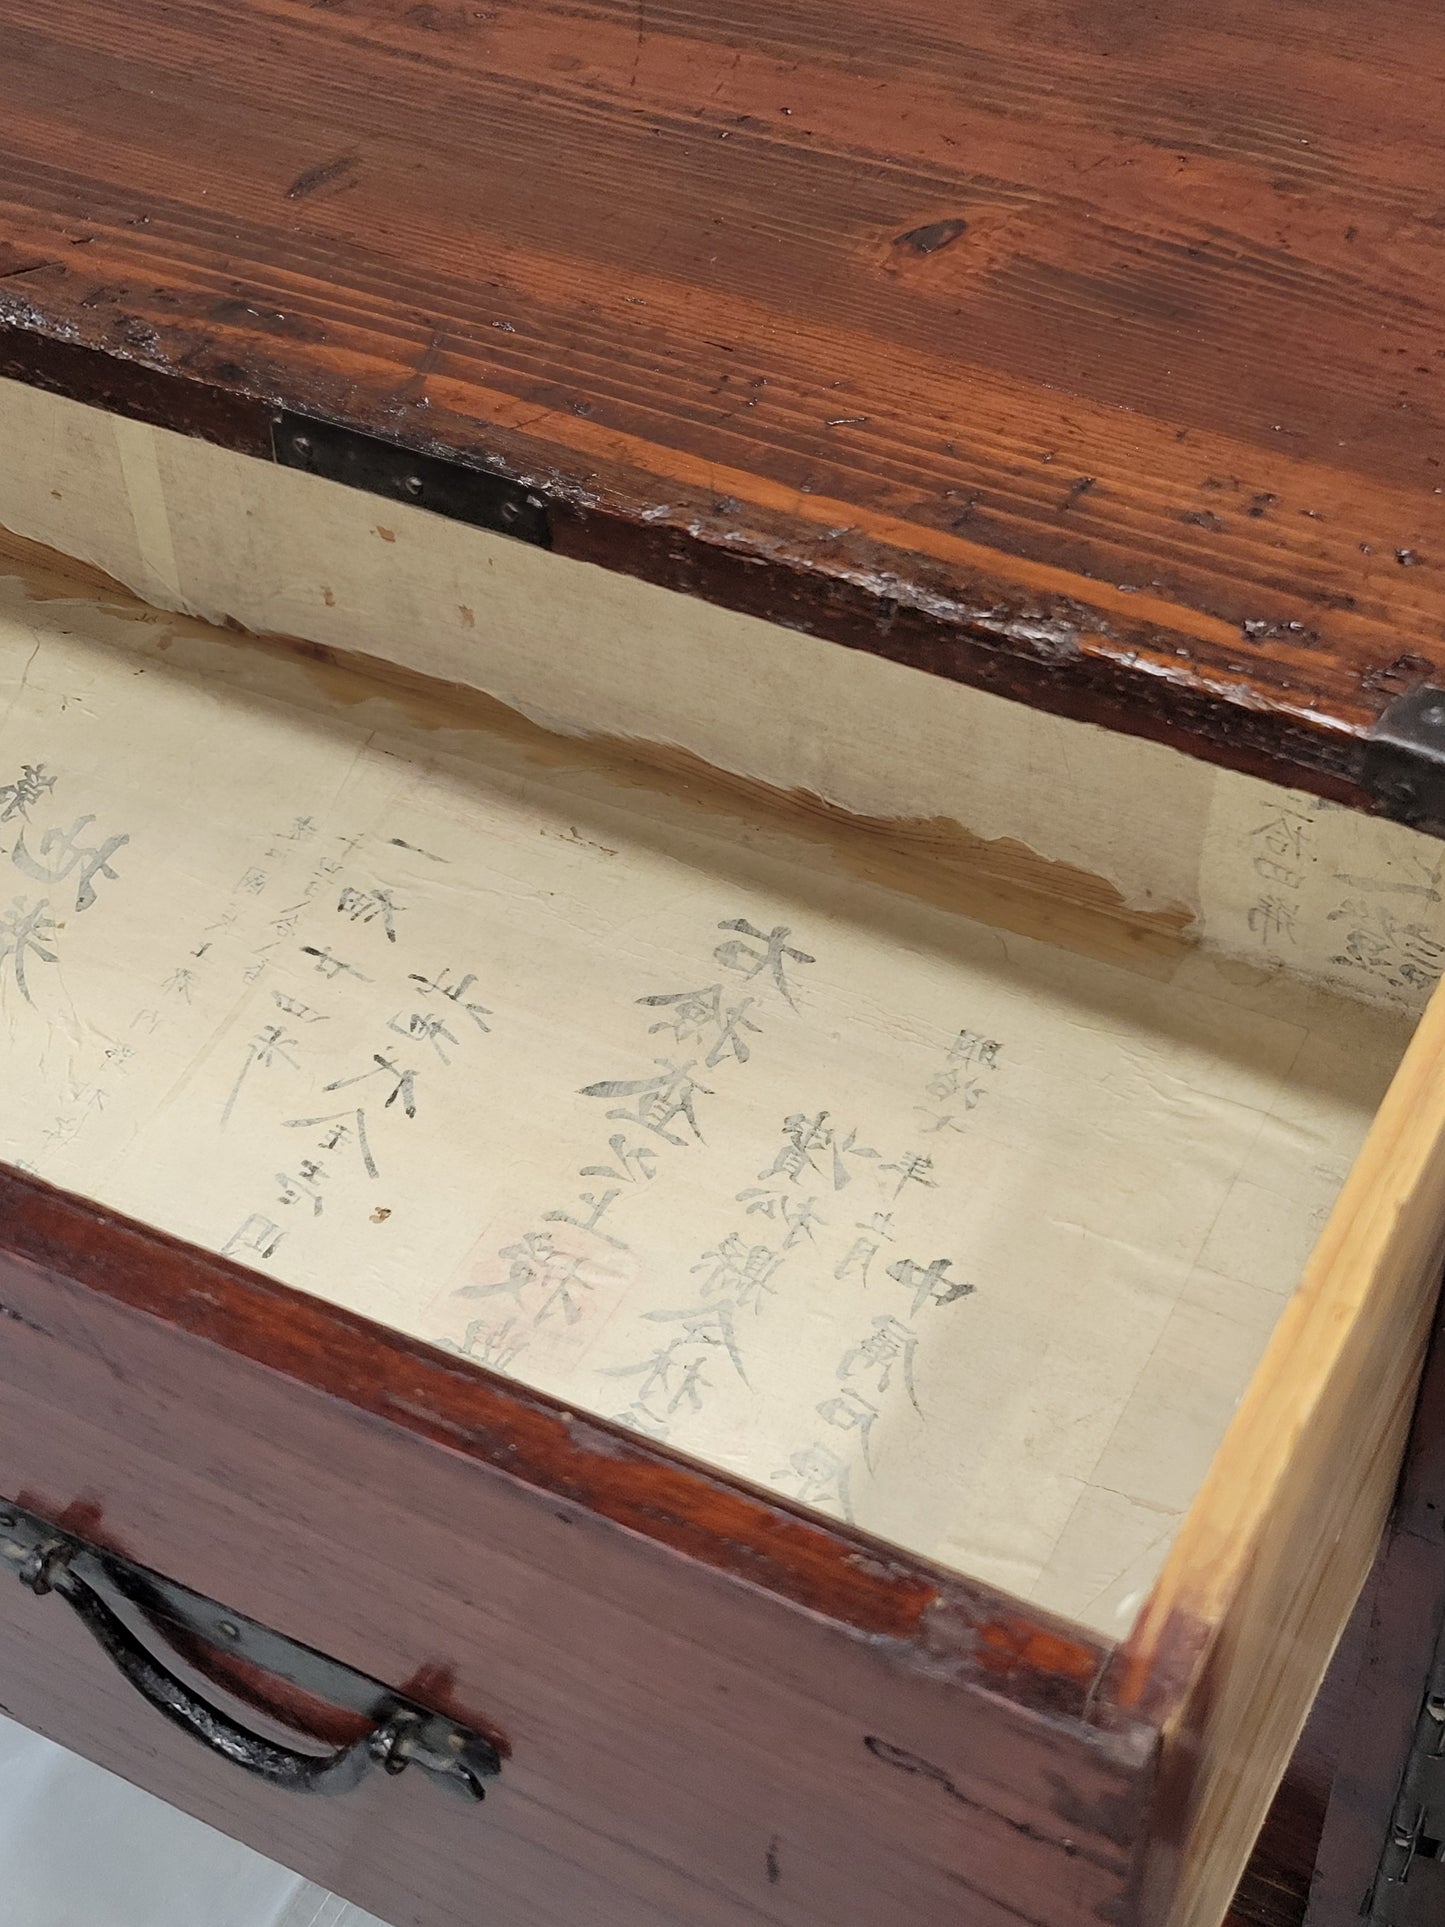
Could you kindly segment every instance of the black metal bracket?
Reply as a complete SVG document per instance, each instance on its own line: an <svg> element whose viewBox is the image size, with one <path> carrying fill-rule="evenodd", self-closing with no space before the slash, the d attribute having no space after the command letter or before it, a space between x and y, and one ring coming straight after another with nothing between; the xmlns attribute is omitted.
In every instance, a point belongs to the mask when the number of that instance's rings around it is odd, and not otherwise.
<svg viewBox="0 0 1445 1927"><path fill-rule="evenodd" d="M1386 1841L1372 1889L1364 1909L1366 1927L1438 1927L1445 1914L1445 1634L1439 1638Z"/></svg>
<svg viewBox="0 0 1445 1927"><path fill-rule="evenodd" d="M1427 683L1392 702L1365 736L1361 781L1384 815L1396 821L1438 836L1445 836L1445 690Z"/></svg>
<svg viewBox="0 0 1445 1927"><path fill-rule="evenodd" d="M0 1567L7 1566L37 1596L57 1595L67 1604L137 1692L160 1714L248 1773L289 1790L333 1794L352 1790L375 1767L393 1776L414 1764L468 1801L484 1799L484 1782L500 1773L500 1755L489 1739L423 1707L368 1677L130 1561L87 1544L19 1506L0 1500ZM329 1754L293 1749L249 1730L178 1677L128 1622L138 1615L158 1641L170 1637L198 1672L195 1648L206 1648L295 1686L312 1698L365 1720L370 1728L360 1739Z"/></svg>
<svg viewBox="0 0 1445 1927"><path fill-rule="evenodd" d="M454 520L544 548L552 547L549 510L544 496L501 475L455 460L420 454L385 439L283 409L271 417L272 454L277 463L379 496L410 504Z"/></svg>

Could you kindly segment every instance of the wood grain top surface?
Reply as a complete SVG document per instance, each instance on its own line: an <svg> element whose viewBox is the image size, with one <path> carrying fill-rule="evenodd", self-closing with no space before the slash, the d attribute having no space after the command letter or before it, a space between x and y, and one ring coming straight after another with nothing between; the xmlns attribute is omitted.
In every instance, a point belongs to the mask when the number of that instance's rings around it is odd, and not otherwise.
<svg viewBox="0 0 1445 1927"><path fill-rule="evenodd" d="M1379 0L1367 20L1342 0L1150 0L903 0L881 13L854 0L570 0L227 0L0 0L0 370L265 453L275 404L503 472L547 495L554 547L1047 707L1101 721L1355 802L1367 801L1360 737L1393 698L1445 676L1445 330L1445 15L1424 0Z"/></svg>

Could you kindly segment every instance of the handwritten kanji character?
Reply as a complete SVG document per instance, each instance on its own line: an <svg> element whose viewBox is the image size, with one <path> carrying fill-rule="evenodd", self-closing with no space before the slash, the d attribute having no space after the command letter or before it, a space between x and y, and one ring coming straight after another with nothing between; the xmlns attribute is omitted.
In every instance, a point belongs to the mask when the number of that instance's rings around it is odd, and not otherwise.
<svg viewBox="0 0 1445 1927"><path fill-rule="evenodd" d="M925 1188L937 1188L937 1183L930 1175L933 1168L933 1158L927 1154L906 1153L895 1162L880 1166L880 1170L900 1173L894 1195L896 1199L910 1182Z"/></svg>
<svg viewBox="0 0 1445 1927"><path fill-rule="evenodd" d="M253 1214L247 1217L240 1228L223 1247L223 1255L230 1256L248 1252L267 1260L273 1256L285 1234L277 1224L260 1214Z"/></svg>
<svg viewBox="0 0 1445 1927"><path fill-rule="evenodd" d="M1282 937L1296 943L1295 925L1298 908L1276 892L1261 897L1247 912L1247 927L1265 944Z"/></svg>
<svg viewBox="0 0 1445 1927"><path fill-rule="evenodd" d="M684 1334L698 1344L725 1350L738 1375L745 1384L749 1383L737 1341L733 1314L737 1306L725 1300L718 1303L674 1310L658 1310L643 1315L650 1322L681 1324Z"/></svg>
<svg viewBox="0 0 1445 1927"><path fill-rule="evenodd" d="M858 1276L866 1287L868 1283L868 1267L880 1248L877 1242L863 1237L855 1239L849 1250L834 1268L835 1280L842 1282L854 1275Z"/></svg>
<svg viewBox="0 0 1445 1927"><path fill-rule="evenodd" d="M0 822L7 821L17 815L28 820L29 809L47 793L53 792L57 778L47 774L43 765L22 765L21 775L11 783L0 786L0 802L5 806L0 812Z"/></svg>
<svg viewBox="0 0 1445 1927"><path fill-rule="evenodd" d="M511 1297L520 1306L523 1294L536 1290L544 1300L534 1314L534 1323L541 1323L555 1311L560 1311L567 1324L576 1323L582 1314L581 1293L594 1289L596 1279L585 1275L586 1257L558 1245L550 1233L531 1231L499 1253L509 1268L505 1279L488 1285L463 1287L456 1295L471 1298L485 1298L501 1294Z"/></svg>
<svg viewBox="0 0 1445 1927"><path fill-rule="evenodd" d="M439 1040L444 1038L455 1046L459 1040L447 1027L443 1018L413 1011L403 1025L400 1014L390 1020L387 1027L395 1033L413 1039L430 1043L441 1060L448 1065L451 1061Z"/></svg>
<svg viewBox="0 0 1445 1927"><path fill-rule="evenodd" d="M400 907L389 890L379 887L363 892L351 886L342 886L338 896L337 913L347 915L352 922L370 923L380 915L387 940L396 943L395 917Z"/></svg>
<svg viewBox="0 0 1445 1927"><path fill-rule="evenodd" d="M844 1381L865 1372L876 1373L876 1391L880 1396L888 1391L895 1366L900 1368L910 1401L921 1412L915 1390L913 1361L918 1342L915 1334L897 1318L890 1315L881 1315L871 1319L871 1332L843 1356L837 1368L837 1379Z"/></svg>
<svg viewBox="0 0 1445 1927"><path fill-rule="evenodd" d="M796 1200L783 1193L756 1186L744 1189L736 1195L736 1201L745 1204L748 1214L761 1214L776 1222L780 1221L789 1228L783 1249L790 1249L803 1237L814 1243L813 1223L827 1223L818 1212L816 1198Z"/></svg>
<svg viewBox="0 0 1445 1927"><path fill-rule="evenodd" d="M471 1298L484 1298L500 1294L508 1295L520 1305L524 1293L545 1281L550 1267L562 1257L551 1233L528 1231L520 1240L502 1248L499 1255L508 1265L507 1277L491 1284L462 1287L456 1295Z"/></svg>
<svg viewBox="0 0 1445 1927"><path fill-rule="evenodd" d="M717 946L714 952L715 960L726 969L738 972L750 979L767 971L789 1005L794 1003L784 972L785 959L800 964L813 964L816 958L786 944L791 932L787 926L777 926L765 934L743 918L719 922L718 929L736 931L741 934Z"/></svg>
<svg viewBox="0 0 1445 1927"><path fill-rule="evenodd" d="M321 1128L323 1132L318 1148L333 1152L344 1147L354 1131L358 1149L368 1176L374 1180L380 1174L371 1151L366 1130L364 1109L359 1108L328 1115L284 1120L284 1128L302 1129Z"/></svg>
<svg viewBox="0 0 1445 1927"><path fill-rule="evenodd" d="M817 1444L793 1453L786 1467L772 1472L772 1483L786 1490L790 1490L800 1503L817 1506L835 1505L850 1523L854 1517L849 1492L849 1468L837 1455Z"/></svg>
<svg viewBox="0 0 1445 1927"><path fill-rule="evenodd" d="M584 1275L585 1258L577 1253L556 1251L544 1282L548 1293L535 1315L535 1323L540 1324L558 1310L567 1324L575 1324L582 1317L583 1303L580 1293L592 1291L596 1282L595 1278Z"/></svg>
<svg viewBox="0 0 1445 1927"><path fill-rule="evenodd" d="M839 1395L819 1402L815 1409L827 1424L839 1429L858 1431L863 1449L865 1464L872 1470L871 1430L879 1415L878 1409L854 1389L848 1389Z"/></svg>
<svg viewBox="0 0 1445 1927"><path fill-rule="evenodd" d="M1285 809L1248 834L1250 843L1270 857L1297 863L1305 854L1307 836L1311 828L1310 816L1297 811Z"/></svg>
<svg viewBox="0 0 1445 1927"><path fill-rule="evenodd" d="M0 914L0 966L9 960L13 976L20 993L27 1003L34 1003L27 977L27 958L54 964L59 954L48 946L55 941L56 925L50 913L48 900L42 899L30 908L21 896L15 899L7 910Z"/></svg>
<svg viewBox="0 0 1445 1927"><path fill-rule="evenodd" d="M1445 957L1445 944L1420 923L1396 926L1396 939L1401 954L1397 966L1398 976L1402 982L1421 989L1431 988L1439 978Z"/></svg>
<svg viewBox="0 0 1445 1927"><path fill-rule="evenodd" d="M607 1113L608 1119L632 1121L674 1145L684 1145L687 1141L667 1127L683 1117L697 1140L702 1138L694 1108L696 1094L712 1095L712 1091L691 1077L693 1062L681 1066L658 1058L659 1076L635 1080L608 1080L583 1087L580 1094L591 1097L606 1098L636 1097L638 1101L634 1108L615 1108Z"/></svg>
<svg viewBox="0 0 1445 1927"><path fill-rule="evenodd" d="M129 835L122 833L95 844L83 844L79 841L82 832L94 821L93 813L77 817L68 831L55 826L42 834L36 854L27 850L23 828L11 854L12 863L32 878L50 884L64 881L79 871L76 889L76 910L81 913L96 902L94 879L101 876L113 881L120 880L109 864L116 852L131 841Z"/></svg>
<svg viewBox="0 0 1445 1927"><path fill-rule="evenodd" d="M271 993L272 1001L278 1008L298 1021L308 1023L328 1020L326 1015L288 992L273 989Z"/></svg>
<svg viewBox="0 0 1445 1927"><path fill-rule="evenodd" d="M956 1067L944 1066L933 1072L924 1086L928 1095L940 1102L956 1098L966 1112L975 1109L986 1093L984 1085L976 1078L965 1078L963 1072Z"/></svg>
<svg viewBox="0 0 1445 1927"><path fill-rule="evenodd" d="M1280 885L1291 890L1301 890L1306 879L1306 872L1301 869L1294 869L1271 858L1255 856L1252 866L1255 872L1263 881Z"/></svg>
<svg viewBox="0 0 1445 1927"><path fill-rule="evenodd" d="M613 1179L620 1183L634 1184L650 1181L655 1174L658 1154L648 1146L631 1147L627 1144L625 1134L619 1132L609 1137L609 1145L615 1161L614 1165L598 1165L582 1167L578 1175Z"/></svg>
<svg viewBox="0 0 1445 1927"><path fill-rule="evenodd" d="M812 1117L799 1113L785 1117L783 1128L785 1141L771 1165L757 1173L761 1182L781 1174L795 1184L806 1170L819 1171L818 1156L825 1152L830 1154L834 1190L841 1190L852 1178L844 1159L850 1156L871 1159L878 1158L877 1150L857 1144L856 1128L844 1139L840 1139L827 1111L821 1111Z"/></svg>
<svg viewBox="0 0 1445 1927"><path fill-rule="evenodd" d="M881 1248L882 1243L893 1241L892 1213L876 1212L869 1220L857 1222L855 1228L860 1234L834 1270L835 1280L842 1282L853 1276L858 1276L866 1287L869 1283L868 1270L872 1260Z"/></svg>
<svg viewBox="0 0 1445 1927"><path fill-rule="evenodd" d="M328 1091L345 1088L378 1075L391 1078L392 1088L385 1100L385 1109L400 1101L408 1118L416 1116L415 1088L416 1070L398 1070L395 1055L389 1056L374 1052L372 1069L350 1077L335 1080L323 1087Z"/></svg>
<svg viewBox="0 0 1445 1927"><path fill-rule="evenodd" d="M542 1214L544 1221L571 1224L585 1231L594 1232L619 1249L625 1249L623 1241L597 1229L601 1219L621 1193L620 1187L613 1187L600 1196L590 1192L581 1194L581 1201L589 1209L585 1218L559 1209L546 1210Z"/></svg>
<svg viewBox="0 0 1445 1927"><path fill-rule="evenodd" d="M224 1107L221 1120L223 1127L229 1119L244 1083L250 1072L257 1067L272 1068L278 1059L294 1068L299 1068L296 1059L291 1056L287 1046L295 1046L298 1040L286 1035L282 1027L273 1025L267 1027L251 1040L246 1058Z"/></svg>
<svg viewBox="0 0 1445 1927"><path fill-rule="evenodd" d="M301 953L315 959L315 970L333 980L343 972L357 976L362 982L371 982L371 979L352 966L335 956L330 950L308 945L301 947Z"/></svg>
<svg viewBox="0 0 1445 1927"><path fill-rule="evenodd" d="M1429 989L1439 977L1445 958L1445 944L1419 921L1403 922L1387 907L1351 899L1329 914L1329 921L1344 921L1347 926L1343 951L1332 958L1335 963L1367 972L1394 984Z"/></svg>
<svg viewBox="0 0 1445 1927"><path fill-rule="evenodd" d="M702 1392L709 1385L704 1375L706 1351L693 1349L694 1341L684 1337L675 1339L643 1359L627 1365L602 1369L602 1377L640 1377L642 1381L637 1391L637 1403L645 1408L654 1402L664 1402L667 1415L672 1416L685 1401L693 1411L702 1409Z"/></svg>
<svg viewBox="0 0 1445 1927"><path fill-rule="evenodd" d="M468 973L457 983L449 985L445 980L452 974L450 969L444 969L433 980L420 973L410 973L410 980L418 985L425 994L439 994L464 1010L479 1030L486 1033L491 1029L486 1020L492 1013L488 1008L475 1001L463 1003L466 992L476 980L475 973Z"/></svg>
<svg viewBox="0 0 1445 1927"><path fill-rule="evenodd" d="M723 1007L721 983L699 991L648 995L636 1000L643 1005L670 1009L670 1015L649 1026L649 1034L667 1030L678 1042L710 1042L704 1065L712 1069L729 1057L745 1064L750 1058L750 1047L741 1032L760 1034L760 1028L745 1016L757 1001L749 997L730 1009Z"/></svg>
<svg viewBox="0 0 1445 1927"><path fill-rule="evenodd" d="M998 1054L1002 1046L997 1040L989 1039L967 1029L961 1029L949 1047L946 1060L950 1065L960 1063L971 1064L989 1069L997 1068Z"/></svg>
<svg viewBox="0 0 1445 1927"><path fill-rule="evenodd" d="M459 1353L494 1371L507 1372L521 1353L527 1348L528 1340L515 1317L498 1326L482 1318L469 1322L459 1344L442 1341L445 1348Z"/></svg>
<svg viewBox="0 0 1445 1927"><path fill-rule="evenodd" d="M305 899L282 910L277 916L270 920L269 927L275 931L277 941L287 939L294 935L306 906Z"/></svg>
<svg viewBox="0 0 1445 1927"><path fill-rule="evenodd" d="M737 1232L726 1234L717 1246L705 1253L701 1261L691 1267L693 1273L704 1272L708 1274L702 1286L705 1295L712 1296L725 1292L734 1295L738 1306L754 1305L755 1310L761 1309L763 1294L775 1290L770 1281L782 1262L782 1255L763 1245L747 1245Z"/></svg>
<svg viewBox="0 0 1445 1927"><path fill-rule="evenodd" d="M314 1160L302 1160L295 1176L282 1172L277 1174L276 1181L281 1188L280 1204L290 1206L305 1198L311 1202L314 1216L321 1216L323 1209L321 1185L327 1174L323 1166Z"/></svg>
<svg viewBox="0 0 1445 1927"><path fill-rule="evenodd" d="M916 1316L927 1302L943 1305L972 1294L976 1288L970 1283L946 1279L944 1275L952 1266L949 1258L936 1258L926 1267L912 1260L901 1260L888 1268L887 1276L913 1293L912 1313Z"/></svg>

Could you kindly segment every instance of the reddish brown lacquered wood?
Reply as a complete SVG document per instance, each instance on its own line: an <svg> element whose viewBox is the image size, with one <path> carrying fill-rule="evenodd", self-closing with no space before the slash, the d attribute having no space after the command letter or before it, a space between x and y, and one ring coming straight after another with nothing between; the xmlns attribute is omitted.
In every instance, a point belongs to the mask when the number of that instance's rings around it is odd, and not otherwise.
<svg viewBox="0 0 1445 1927"><path fill-rule="evenodd" d="M557 547L1060 710L1108 721L1358 801L1359 735L1394 695L1442 673L1441 229L1445 16L1431 0L1378 0L1367 27L1347 0L1228 0L1215 7L1119 0L902 0L882 17L856 0L491 0L0 0L0 309L4 369L238 445L262 447L273 400L526 477L553 495Z"/></svg>
<svg viewBox="0 0 1445 1927"><path fill-rule="evenodd" d="M0 1698L24 1717L400 1922L472 1927L483 1891L497 1927L730 1927L736 1922L872 1927L882 1919L1065 1927L1126 1906L1132 1862L1147 1816L1156 1735L1090 1708L1104 1651L1084 1636L677 1460L652 1446L12 1173L0 1173L0 1492L496 1734L509 1757L481 1818L415 1791L277 1810L274 1794L227 1793L229 1779L108 1691L95 1701L96 1737L86 1738L87 1692L59 1684L74 1643L56 1646L32 1606L0 1611L0 1669L30 1650L41 1687L0 1679Z"/></svg>

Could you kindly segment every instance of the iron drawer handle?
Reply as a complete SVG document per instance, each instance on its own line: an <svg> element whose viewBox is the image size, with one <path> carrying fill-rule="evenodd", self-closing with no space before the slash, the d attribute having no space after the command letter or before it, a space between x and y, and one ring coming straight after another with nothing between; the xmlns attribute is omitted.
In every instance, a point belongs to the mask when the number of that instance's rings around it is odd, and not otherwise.
<svg viewBox="0 0 1445 1927"><path fill-rule="evenodd" d="M485 1798L481 1779L496 1771L495 1755L474 1741L470 1760L457 1757L462 1749L454 1742L448 1758L432 1757L425 1716L404 1705L390 1710L365 1736L348 1746L321 1756L298 1752L253 1733L196 1694L152 1656L105 1601L71 1567L77 1546L58 1538L32 1547L17 1575L38 1597L53 1593L64 1599L123 1675L152 1707L214 1752L276 1787L303 1792L335 1794L354 1790L374 1767L395 1776L414 1761L446 1776L448 1783L474 1801Z"/></svg>

